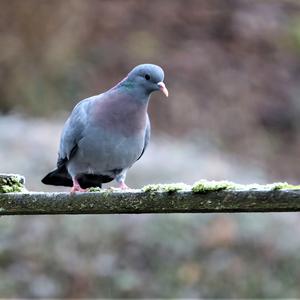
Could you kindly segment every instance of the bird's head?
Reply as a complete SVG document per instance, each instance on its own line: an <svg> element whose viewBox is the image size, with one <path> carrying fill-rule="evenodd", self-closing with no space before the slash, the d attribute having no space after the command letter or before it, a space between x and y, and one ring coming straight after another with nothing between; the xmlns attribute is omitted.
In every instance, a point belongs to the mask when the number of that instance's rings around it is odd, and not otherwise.
<svg viewBox="0 0 300 300"><path fill-rule="evenodd" d="M148 95L155 91L159 90L163 92L167 98L168 96L168 91L163 81L164 79L164 72L162 68L156 65L152 64L142 64L137 66L130 72L126 78L126 81L134 86L144 91Z"/></svg>

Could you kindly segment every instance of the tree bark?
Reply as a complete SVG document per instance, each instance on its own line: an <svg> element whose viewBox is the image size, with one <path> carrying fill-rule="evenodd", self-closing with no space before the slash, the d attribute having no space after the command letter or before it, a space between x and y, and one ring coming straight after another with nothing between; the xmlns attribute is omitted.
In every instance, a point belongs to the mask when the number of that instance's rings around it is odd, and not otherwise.
<svg viewBox="0 0 300 300"><path fill-rule="evenodd" d="M48 214L122 214L159 213L210 213L233 212L291 212L300 211L300 190L276 190L272 191L260 190L234 190L212 191L201 193L197 193L190 191L184 191L164 192L156 191L146 192L139 190L131 190L129 191L112 191L80 193L76 194L62 193L37 193L33 192L29 193L0 193L0 215L25 215Z"/></svg>

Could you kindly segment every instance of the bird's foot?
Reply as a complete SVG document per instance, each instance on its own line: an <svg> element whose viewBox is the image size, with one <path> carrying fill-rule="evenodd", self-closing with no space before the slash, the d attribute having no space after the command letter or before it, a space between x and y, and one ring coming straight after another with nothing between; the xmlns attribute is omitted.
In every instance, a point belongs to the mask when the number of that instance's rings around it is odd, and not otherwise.
<svg viewBox="0 0 300 300"><path fill-rule="evenodd" d="M77 192L85 192L88 190L86 189L81 188L78 182L76 181L74 181L73 186L71 189L70 193L73 194L75 194Z"/></svg>
<svg viewBox="0 0 300 300"><path fill-rule="evenodd" d="M124 183L126 182L120 182L118 187L123 190L131 189Z"/></svg>
<svg viewBox="0 0 300 300"><path fill-rule="evenodd" d="M69 193L74 194L77 192L81 192L82 193L87 191L87 189L85 189L81 188L79 184L77 185L73 185L71 189L71 192Z"/></svg>

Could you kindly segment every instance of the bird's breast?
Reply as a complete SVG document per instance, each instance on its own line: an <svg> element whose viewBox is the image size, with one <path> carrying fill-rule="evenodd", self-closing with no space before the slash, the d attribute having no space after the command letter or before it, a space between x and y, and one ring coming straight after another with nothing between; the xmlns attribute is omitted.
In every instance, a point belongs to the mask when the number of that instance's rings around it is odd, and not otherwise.
<svg viewBox="0 0 300 300"><path fill-rule="evenodd" d="M129 98L125 98L117 101L111 98L110 101L105 101L95 106L91 114L91 125L97 127L112 133L120 134L126 137L144 132L146 126L147 112L147 103L140 103Z"/></svg>
<svg viewBox="0 0 300 300"><path fill-rule="evenodd" d="M143 133L127 136L121 133L115 133L106 131L104 128L100 129L96 132L91 132L84 137L79 143L77 160L84 163L92 173L106 174L111 170L129 168L138 158L143 151L144 143L144 135Z"/></svg>

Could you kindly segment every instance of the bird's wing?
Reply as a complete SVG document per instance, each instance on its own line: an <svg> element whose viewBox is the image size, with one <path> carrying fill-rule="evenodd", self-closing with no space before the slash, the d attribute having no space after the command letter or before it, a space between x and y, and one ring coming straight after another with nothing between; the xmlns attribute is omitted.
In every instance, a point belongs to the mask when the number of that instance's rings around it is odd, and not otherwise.
<svg viewBox="0 0 300 300"><path fill-rule="evenodd" d="M147 113L146 127L144 141L144 146L142 152L138 158L137 160L139 160L143 155L149 143L151 132L151 126L148 114Z"/></svg>
<svg viewBox="0 0 300 300"><path fill-rule="evenodd" d="M87 117L89 108L92 98L88 98L79 102L75 107L66 122L63 129L61 137L59 150L58 155L57 167L63 166L76 152L78 148L78 143L82 137L83 132L86 124L87 124Z"/></svg>

